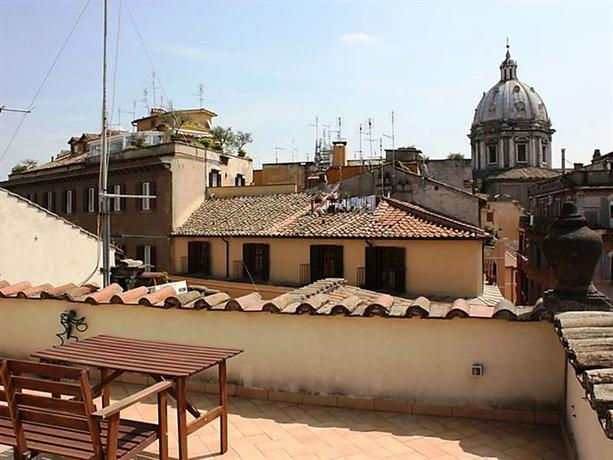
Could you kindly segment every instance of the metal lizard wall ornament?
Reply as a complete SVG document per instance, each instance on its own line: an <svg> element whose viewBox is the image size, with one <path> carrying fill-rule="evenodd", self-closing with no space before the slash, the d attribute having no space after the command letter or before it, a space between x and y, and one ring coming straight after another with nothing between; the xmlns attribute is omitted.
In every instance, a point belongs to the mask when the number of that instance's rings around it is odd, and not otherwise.
<svg viewBox="0 0 613 460"><path fill-rule="evenodd" d="M60 314L60 324L64 327L64 331L55 335L60 339L62 345L70 339L79 340L77 336L72 334L75 331L80 332L84 332L88 329L88 325L85 322L85 317L78 318L76 311L72 310L68 310Z"/></svg>

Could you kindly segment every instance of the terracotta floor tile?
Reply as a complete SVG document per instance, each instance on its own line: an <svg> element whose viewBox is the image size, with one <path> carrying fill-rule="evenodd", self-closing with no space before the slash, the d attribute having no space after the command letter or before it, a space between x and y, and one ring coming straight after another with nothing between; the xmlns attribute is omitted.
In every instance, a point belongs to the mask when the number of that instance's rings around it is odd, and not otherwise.
<svg viewBox="0 0 613 460"><path fill-rule="evenodd" d="M407 460L461 460L490 458L500 460L562 460L566 458L558 427L498 421L379 412L298 404L286 402L254 400L231 397L228 424L230 450L223 456L219 455L220 444L218 419L188 437L190 459L250 460L255 459L315 459L320 460L393 458ZM124 414L136 419L157 422L157 409L154 401L145 401L126 410ZM188 392L190 401L202 412L217 406L217 398L201 393ZM169 441L171 458L177 458L176 408L172 404L169 408ZM112 386L112 400L117 400L141 389L139 385L119 383ZM157 456L157 444L147 448L142 460L154 460ZM12 459L11 449L0 446L0 460ZM41 456L42 460L59 460L55 458Z"/></svg>

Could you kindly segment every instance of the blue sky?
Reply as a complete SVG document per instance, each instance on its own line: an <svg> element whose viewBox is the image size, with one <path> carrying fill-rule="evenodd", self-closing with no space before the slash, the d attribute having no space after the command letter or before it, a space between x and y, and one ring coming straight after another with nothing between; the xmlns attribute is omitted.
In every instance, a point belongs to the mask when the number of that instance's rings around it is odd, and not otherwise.
<svg viewBox="0 0 613 460"><path fill-rule="evenodd" d="M137 100L137 115L144 114L143 89L151 86L151 67L125 7L128 3L144 39L163 88L157 90L157 100L170 98L176 107L197 107L197 84L205 85L205 106L218 114L215 123L254 133L255 142L246 149L257 163L274 161L274 146L283 147L279 160L291 160L293 138L297 159L312 158L314 128L310 126L317 114L321 124L334 124L339 115L343 121L343 134L354 157L358 155L358 126L370 117L374 120L373 138L391 133L390 112L396 113L396 145L416 145L432 158L444 157L450 152L469 154L468 134L473 113L482 93L497 82L507 35L510 39L512 56L518 61L518 78L533 86L545 101L555 129L554 152L565 146L568 160L588 162L594 149L613 151L613 1L420 1L371 2L177 1L122 1L118 60L114 58L120 1L110 2L110 84L117 61L114 122L118 107L127 112ZM92 1L9 152L0 165L1 179L19 159L30 157L44 162L61 150L71 135L99 130L101 91L101 1ZM27 107L85 1L55 1L1 0L0 5L0 103L12 107ZM0 115L0 155L21 116L5 112ZM122 113L122 127L129 128L130 115ZM368 142L363 138L364 156L368 156ZM391 142L384 137L384 148Z"/></svg>

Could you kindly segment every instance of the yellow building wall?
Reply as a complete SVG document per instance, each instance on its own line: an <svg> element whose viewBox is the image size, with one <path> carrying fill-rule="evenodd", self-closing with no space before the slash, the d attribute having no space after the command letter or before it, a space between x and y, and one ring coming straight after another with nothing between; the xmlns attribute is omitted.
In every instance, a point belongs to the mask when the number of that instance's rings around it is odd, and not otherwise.
<svg viewBox="0 0 613 460"><path fill-rule="evenodd" d="M196 112L186 111L186 114L191 118L191 122L184 124L184 129L197 130L209 131L209 126L211 125L212 115L205 112ZM159 119L161 115L150 117L136 121L136 125L137 131L144 131L156 129L159 124Z"/></svg>
<svg viewBox="0 0 613 460"><path fill-rule="evenodd" d="M408 240L368 240L371 245L404 247L406 251L406 286L408 295L450 295L460 297L473 297L481 294L483 285L482 244L481 240L444 240L430 241ZM262 243L270 245L270 283L279 284L300 285L300 264L310 264L310 245L317 244L344 245L344 278L352 285L358 285L358 268L365 266L365 249L368 244L365 240L354 239L350 240L286 238L226 238L229 246L229 276L233 276L233 262L243 260L242 243ZM174 237L172 243L176 273L183 273L187 272L187 249L188 241L208 241L211 246L211 265L213 277L226 277L226 245L221 238Z"/></svg>

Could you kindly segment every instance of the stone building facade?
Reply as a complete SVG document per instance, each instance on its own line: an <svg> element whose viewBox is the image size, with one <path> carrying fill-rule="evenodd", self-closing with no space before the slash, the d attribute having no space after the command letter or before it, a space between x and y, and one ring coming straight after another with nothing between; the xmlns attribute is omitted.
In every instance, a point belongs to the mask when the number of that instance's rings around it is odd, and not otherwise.
<svg viewBox="0 0 613 460"><path fill-rule="evenodd" d="M505 60L500 64L501 80L484 94L476 108L470 134L473 169L485 171L530 166L544 168L551 168L551 142L554 131L544 103L533 87L517 79L517 64L507 48Z"/></svg>

